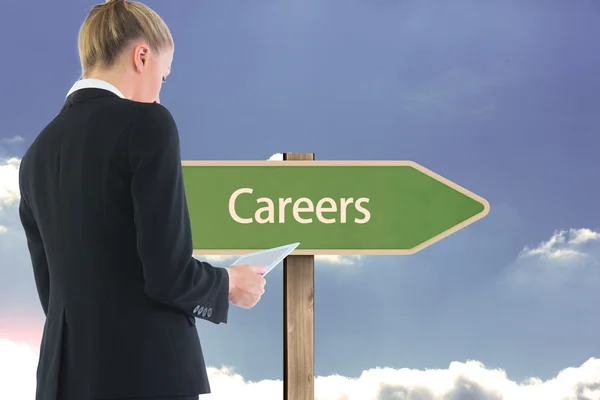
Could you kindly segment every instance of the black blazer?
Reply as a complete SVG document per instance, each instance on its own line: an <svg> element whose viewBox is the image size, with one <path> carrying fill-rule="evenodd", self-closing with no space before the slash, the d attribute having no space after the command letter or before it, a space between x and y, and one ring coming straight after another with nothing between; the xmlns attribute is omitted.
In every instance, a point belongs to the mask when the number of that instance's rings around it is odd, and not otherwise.
<svg viewBox="0 0 600 400"><path fill-rule="evenodd" d="M133 102L102 89L88 88L76 91L68 97L62 110L37 137L23 157L20 168L20 218L26 234L38 293L46 317L37 374L37 400L84 400L195 395L210 392L201 346L195 326L195 317L219 324L227 321L229 281L227 271L193 259L192 236L181 170L180 145L177 127L169 111L160 104Z"/></svg>

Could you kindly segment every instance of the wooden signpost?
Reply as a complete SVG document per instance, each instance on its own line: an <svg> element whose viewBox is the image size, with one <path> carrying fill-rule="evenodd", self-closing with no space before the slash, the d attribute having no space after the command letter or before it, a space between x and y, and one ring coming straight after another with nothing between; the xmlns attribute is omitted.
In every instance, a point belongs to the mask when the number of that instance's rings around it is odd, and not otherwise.
<svg viewBox="0 0 600 400"><path fill-rule="evenodd" d="M404 255L413 254L487 215L490 207L486 200L421 166L411 161L314 161L314 153L284 153L284 161L183 161L183 171L194 241L194 255L238 255L300 241L300 245L284 262L284 400L314 400L314 255ZM214 229L202 229L208 225Z"/></svg>
<svg viewBox="0 0 600 400"><path fill-rule="evenodd" d="M284 287L283 291L284 307L283 351L284 361L284 400L314 400L314 255L289 255L284 261ZM284 161L293 160L305 160L310 161L314 160L314 153L284 153Z"/></svg>

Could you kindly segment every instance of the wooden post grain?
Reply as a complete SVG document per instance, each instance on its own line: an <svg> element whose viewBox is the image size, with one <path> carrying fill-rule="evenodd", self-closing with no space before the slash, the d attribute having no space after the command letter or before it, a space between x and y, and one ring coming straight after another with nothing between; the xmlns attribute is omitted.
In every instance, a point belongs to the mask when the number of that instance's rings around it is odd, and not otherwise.
<svg viewBox="0 0 600 400"><path fill-rule="evenodd" d="M292 255L285 258L284 265L284 400L314 400L314 255ZM283 160L306 161L314 161L314 153L284 153Z"/></svg>

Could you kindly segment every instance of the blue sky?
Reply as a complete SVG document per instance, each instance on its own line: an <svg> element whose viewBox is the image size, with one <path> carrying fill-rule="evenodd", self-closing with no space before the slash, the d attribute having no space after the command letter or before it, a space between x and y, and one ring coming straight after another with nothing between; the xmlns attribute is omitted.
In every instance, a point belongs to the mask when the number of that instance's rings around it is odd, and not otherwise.
<svg viewBox="0 0 600 400"><path fill-rule="evenodd" d="M176 44L173 73L161 92L161 102L172 111L180 130L183 159L265 159L277 152L315 152L318 160L413 160L487 199L492 206L488 217L413 256L322 259L316 261L316 375L358 377L363 370L380 367L451 371L450 363L471 360L505 370L509 381L519 382L531 376L547 381L569 366L579 368L591 357L599 357L597 306L600 296L600 234L598 172L600 168L600 102L600 1L567 2L555 0L455 1L258 0L253 2L180 0L176 2L147 1L170 25ZM69 87L79 77L76 34L92 3L77 1L47 2L6 0L0 20L0 34L7 39L1 65L4 96L0 96L0 244L0 339L36 345L43 322L16 208L15 179L19 158L45 124L60 110ZM228 326L198 325L208 364L217 368L228 364L247 381L282 379L282 268L269 275L267 293L255 310L233 309ZM590 373L592 383L600 384L600 367L595 360ZM386 390L371 398L381 400L403 398ZM458 385L449 396L461 399ZM324 392L322 400L338 399Z"/></svg>

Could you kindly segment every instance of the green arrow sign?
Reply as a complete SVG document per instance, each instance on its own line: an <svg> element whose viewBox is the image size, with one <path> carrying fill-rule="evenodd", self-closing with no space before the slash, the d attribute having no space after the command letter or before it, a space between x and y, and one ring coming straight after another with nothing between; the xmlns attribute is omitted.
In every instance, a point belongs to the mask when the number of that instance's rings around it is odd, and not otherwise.
<svg viewBox="0 0 600 400"><path fill-rule="evenodd" d="M194 254L234 255L295 242L302 243L293 254L308 254L351 255L372 254L405 255L414 253L482 218L489 212L489 204L486 200L413 162L407 161L183 161L183 174L193 234Z"/></svg>

